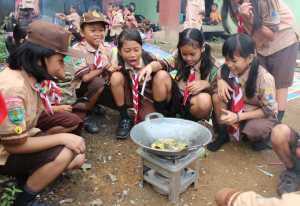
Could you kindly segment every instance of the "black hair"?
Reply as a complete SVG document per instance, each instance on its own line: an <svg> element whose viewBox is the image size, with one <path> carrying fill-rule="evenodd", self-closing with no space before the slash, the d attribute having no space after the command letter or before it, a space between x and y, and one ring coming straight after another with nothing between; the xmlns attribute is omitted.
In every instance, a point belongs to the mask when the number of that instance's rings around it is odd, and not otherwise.
<svg viewBox="0 0 300 206"><path fill-rule="evenodd" d="M229 14L234 22L237 23L237 19L236 15L237 11L238 13L237 8L234 7L231 2L233 0L223 0L222 10L221 13L223 26L226 32L230 33L230 31L228 23L228 14ZM250 0L250 2L253 8L252 10L253 14L253 25L251 33L255 32L256 31L261 28L262 24L262 20L260 16L261 16L259 6L259 1L261 0ZM239 4L242 4L244 1L245 0L240 0Z"/></svg>
<svg viewBox="0 0 300 206"><path fill-rule="evenodd" d="M125 71L125 63L119 53L122 48L125 41L134 41L141 45L142 47L143 43L140 33L137 29L124 29L120 34L118 37L117 41L118 53L118 57L119 67L120 65L123 69L123 72L125 72L125 75L127 71ZM147 52L142 49L142 58L144 62L146 65L150 63L153 59L153 57Z"/></svg>
<svg viewBox="0 0 300 206"><path fill-rule="evenodd" d="M192 45L193 47L197 47L201 49L204 48L204 52L201 55L201 62L199 70L201 71L201 79L206 79L210 73L211 69L212 69L213 65L211 54L211 50L210 46L206 43L205 44L205 40L203 32L198 29L193 28L189 28L179 33L179 40L177 45L178 55L175 66L177 68L178 72L176 78L178 80L182 79L186 81L190 72L190 70L184 61L181 54L180 49L182 47L186 45Z"/></svg>
<svg viewBox="0 0 300 206"><path fill-rule="evenodd" d="M257 57L255 55L255 44L251 37L245 34L234 34L225 41L222 49L222 53L225 58L234 59L235 54L241 56L239 57L246 58L250 56L250 55L254 55L254 57L250 65L250 70L248 78L246 82L246 86L245 91L247 97L250 98L254 96L256 91L256 82L258 74L259 64Z"/></svg>
<svg viewBox="0 0 300 206"><path fill-rule="evenodd" d="M25 70L25 72L31 75L39 82L40 82L44 80L54 80L54 78L48 73L47 68L45 61L45 58L49 57L57 53L53 50L48 48L45 48L36 44L30 42L26 42L21 45L13 52L9 55L8 60L9 67L13 70Z"/></svg>
<svg viewBox="0 0 300 206"><path fill-rule="evenodd" d="M219 7L217 3L213 3L212 5L213 7L213 5L216 6L217 9Z"/></svg>
<svg viewBox="0 0 300 206"><path fill-rule="evenodd" d="M135 12L136 8L136 4L134 2L130 2L128 6L131 8L132 12Z"/></svg>

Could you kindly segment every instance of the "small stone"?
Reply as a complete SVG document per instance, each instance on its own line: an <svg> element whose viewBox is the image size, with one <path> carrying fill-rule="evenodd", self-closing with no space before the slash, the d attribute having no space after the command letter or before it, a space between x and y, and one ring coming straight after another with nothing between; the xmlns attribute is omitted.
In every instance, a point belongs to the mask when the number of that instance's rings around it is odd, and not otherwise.
<svg viewBox="0 0 300 206"><path fill-rule="evenodd" d="M108 156L108 161L111 161L112 160L112 156Z"/></svg>
<svg viewBox="0 0 300 206"><path fill-rule="evenodd" d="M92 201L89 203L89 206L102 206L103 205L103 201L101 199L97 199Z"/></svg>
<svg viewBox="0 0 300 206"><path fill-rule="evenodd" d="M130 200L130 204L135 205L135 201L134 200Z"/></svg>
<svg viewBox="0 0 300 206"><path fill-rule="evenodd" d="M60 203L61 205L64 204L69 204L74 202L74 199L70 198L69 198L67 199L66 199L59 201L59 205Z"/></svg>
<svg viewBox="0 0 300 206"><path fill-rule="evenodd" d="M183 206L190 206L188 204L184 204Z"/></svg>
<svg viewBox="0 0 300 206"><path fill-rule="evenodd" d="M114 175L110 173L108 175L110 179L113 183L117 181L117 177Z"/></svg>
<svg viewBox="0 0 300 206"><path fill-rule="evenodd" d="M88 169L89 171L92 167L92 165L88 163L84 163L81 167L81 168L85 173Z"/></svg>

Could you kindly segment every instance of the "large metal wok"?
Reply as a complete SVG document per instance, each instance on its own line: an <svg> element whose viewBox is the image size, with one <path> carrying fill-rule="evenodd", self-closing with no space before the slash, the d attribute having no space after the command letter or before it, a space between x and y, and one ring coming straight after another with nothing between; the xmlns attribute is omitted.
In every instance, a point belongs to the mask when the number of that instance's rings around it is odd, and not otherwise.
<svg viewBox="0 0 300 206"><path fill-rule="evenodd" d="M210 131L205 127L195 122L187 120L176 118L165 118L162 114L158 113L152 113L147 115L144 121L136 125L131 129L130 136L134 142L145 150L149 152L163 157L170 158L176 158L184 156L193 151L197 150L206 145L212 140L212 135ZM151 144L158 139L163 139L165 138L172 138L185 143L189 146L185 149L178 152L171 151L167 151L151 148Z"/></svg>

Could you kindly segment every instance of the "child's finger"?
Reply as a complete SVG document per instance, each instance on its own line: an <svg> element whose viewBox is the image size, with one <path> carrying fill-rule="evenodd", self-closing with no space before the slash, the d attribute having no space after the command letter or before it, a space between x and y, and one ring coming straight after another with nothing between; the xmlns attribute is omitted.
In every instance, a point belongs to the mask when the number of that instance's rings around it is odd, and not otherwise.
<svg viewBox="0 0 300 206"><path fill-rule="evenodd" d="M228 102L231 98L230 92L227 90L225 90L225 95Z"/></svg>

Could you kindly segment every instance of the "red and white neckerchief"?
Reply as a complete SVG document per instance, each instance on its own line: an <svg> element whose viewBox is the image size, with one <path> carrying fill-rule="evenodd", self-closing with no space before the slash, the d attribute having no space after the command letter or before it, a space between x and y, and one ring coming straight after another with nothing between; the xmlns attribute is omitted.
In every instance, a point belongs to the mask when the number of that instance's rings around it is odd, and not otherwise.
<svg viewBox="0 0 300 206"><path fill-rule="evenodd" d="M236 18L237 16L237 32L240 33L244 33L244 28L243 17L241 15L237 14Z"/></svg>
<svg viewBox="0 0 300 206"><path fill-rule="evenodd" d="M131 78L132 84L132 91L133 101L134 117L134 124L137 124L138 122L139 103L139 88L138 73L134 73L133 71Z"/></svg>
<svg viewBox="0 0 300 206"><path fill-rule="evenodd" d="M103 67L103 62L100 49L100 45L96 52L94 60L94 65L95 69L99 69Z"/></svg>
<svg viewBox="0 0 300 206"><path fill-rule="evenodd" d="M240 85L238 77L233 75L234 74L230 73L229 78L233 80L233 91L231 100L231 104L230 109L232 112L240 114L243 111L244 103L242 89ZM233 125L228 127L228 132L230 137L237 141L240 141L240 131L239 126L240 128L240 124L238 121L237 123Z"/></svg>
<svg viewBox="0 0 300 206"><path fill-rule="evenodd" d="M0 94L0 125L1 123L6 117L8 113L5 100L4 97L3 98L1 91Z"/></svg>
<svg viewBox="0 0 300 206"><path fill-rule="evenodd" d="M61 93L60 89L53 80L45 80L41 83L37 83L34 85L36 92L38 92L46 113L51 115L54 113L52 107L52 105L57 105L60 103L61 99Z"/></svg>
<svg viewBox="0 0 300 206"><path fill-rule="evenodd" d="M190 93L187 87L188 84L194 81L195 81L196 77L196 74L194 70L192 69L191 68L190 72L189 76L188 76L186 88L185 88L183 96L183 103L182 101L183 106L185 106L190 95Z"/></svg>

